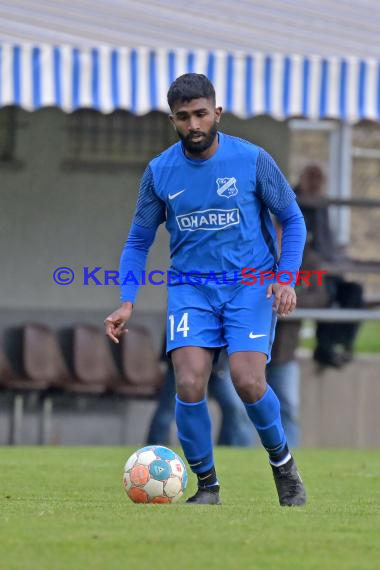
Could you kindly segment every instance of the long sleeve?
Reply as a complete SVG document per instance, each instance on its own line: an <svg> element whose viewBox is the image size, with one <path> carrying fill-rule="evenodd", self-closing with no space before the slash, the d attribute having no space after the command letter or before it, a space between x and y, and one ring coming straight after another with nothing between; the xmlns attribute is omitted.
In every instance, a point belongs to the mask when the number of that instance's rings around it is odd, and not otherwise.
<svg viewBox="0 0 380 570"><path fill-rule="evenodd" d="M121 301L129 301L134 302L142 279L142 273L146 266L149 249L154 240L158 226L165 221L165 204L156 195L154 191L154 185L152 172L149 165L145 171L141 181L138 199L133 220L128 237L126 241L121 255L119 267L121 296Z"/></svg>
<svg viewBox="0 0 380 570"><path fill-rule="evenodd" d="M285 177L272 157L264 150L260 149L256 165L256 183L258 196L269 210L276 216L288 206L296 199L296 195L290 186Z"/></svg>
<svg viewBox="0 0 380 570"><path fill-rule="evenodd" d="M276 215L282 226L281 253L279 262L278 271L290 271L293 277L292 281L289 285L295 286L296 280L296 273L299 269L301 265L304 247L306 240L306 228L302 213L295 200L284 210ZM285 282L287 279L285 274L281 280Z"/></svg>
<svg viewBox="0 0 380 570"><path fill-rule="evenodd" d="M282 239L281 256L279 262L278 272L283 271L290 271L293 276L292 282L288 284L294 286L296 281L296 273L301 265L304 246L306 239L306 229L302 213L296 201L296 196L283 174L271 156L261 148L257 161L256 170L256 177L258 194L264 204L277 218L280 222L282 227ZM286 282L288 276L284 275L281 280Z"/></svg>

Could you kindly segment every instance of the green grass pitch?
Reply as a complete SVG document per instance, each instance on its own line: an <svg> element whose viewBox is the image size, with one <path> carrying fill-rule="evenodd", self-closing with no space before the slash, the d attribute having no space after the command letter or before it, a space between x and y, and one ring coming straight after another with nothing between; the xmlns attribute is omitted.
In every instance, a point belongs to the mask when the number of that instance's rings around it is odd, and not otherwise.
<svg viewBox="0 0 380 570"><path fill-rule="evenodd" d="M220 448L216 450L216 462L222 485L222 507L195 507L181 503L170 505L135 505L127 497L122 487L122 474L124 462L132 452L132 448L0 448L0 567L5 570L147 569L152 570L214 569L307 570L363 570L380 568L380 451L299 450L295 457L308 490L309 501L307 507L299 509L279 508L270 470L263 450ZM192 476L186 494L190 496L196 485Z"/></svg>

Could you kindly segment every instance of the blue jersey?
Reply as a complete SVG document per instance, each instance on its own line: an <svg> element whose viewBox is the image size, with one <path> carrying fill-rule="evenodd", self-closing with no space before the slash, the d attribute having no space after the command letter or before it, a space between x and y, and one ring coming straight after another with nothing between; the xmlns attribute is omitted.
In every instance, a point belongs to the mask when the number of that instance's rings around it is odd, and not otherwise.
<svg viewBox="0 0 380 570"><path fill-rule="evenodd" d="M181 272L188 275L194 273L200 276L221 276L222 282L236 282L244 267L256 268L256 273L276 269L277 255L276 237L270 214L275 214L282 226L282 240L281 257L278 263L278 272L285 271L292 274L291 286L295 284L296 272L300 266L305 238L305 226L302 214L296 202L294 193L271 156L260 147L238 138L218 132L219 144L213 156L205 160L194 160L187 157L181 142L172 146L150 162L142 178L137 205L130 232L122 253L120 265L121 300L134 302L140 283L144 282L144 270L149 249L159 225L165 221L170 235L171 275Z"/></svg>
<svg viewBox="0 0 380 570"><path fill-rule="evenodd" d="M181 141L173 145L150 162L143 177L133 224L147 228L155 228L165 220L170 237L170 250L172 269L184 272L196 272L203 276L212 272L233 277L234 273L245 267L254 267L257 271L274 269L277 261L276 236L269 212L277 214L285 209L295 199L295 195L273 159L263 149L242 139L224 134L219 132L219 144L214 156L205 160L194 160L186 157Z"/></svg>

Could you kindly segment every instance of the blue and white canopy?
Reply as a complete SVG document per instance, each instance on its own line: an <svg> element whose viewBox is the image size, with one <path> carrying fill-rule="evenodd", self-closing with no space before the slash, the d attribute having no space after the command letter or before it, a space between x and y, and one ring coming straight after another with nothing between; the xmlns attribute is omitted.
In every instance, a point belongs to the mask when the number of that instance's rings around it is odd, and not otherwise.
<svg viewBox="0 0 380 570"><path fill-rule="evenodd" d="M171 82L178 76L187 72L205 73L214 83L217 95L217 102L224 110L243 118L266 114L280 120L290 117L303 117L309 119L331 118L353 123L366 118L380 123L380 61L353 56L349 58L276 54L267 54L259 52L191 50L111 47L107 46L74 48L67 45L0 44L0 106L17 105L31 111L45 106L56 106L69 113L79 108L93 108L107 114L116 109L124 109L140 115L153 110L167 111L166 93Z"/></svg>

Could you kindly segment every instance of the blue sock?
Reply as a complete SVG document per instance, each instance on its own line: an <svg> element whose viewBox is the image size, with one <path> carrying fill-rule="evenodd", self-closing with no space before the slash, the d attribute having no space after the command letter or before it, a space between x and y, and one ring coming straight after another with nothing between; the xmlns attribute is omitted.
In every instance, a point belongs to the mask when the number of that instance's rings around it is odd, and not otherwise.
<svg viewBox="0 0 380 570"><path fill-rule="evenodd" d="M245 403L246 410L260 437L262 443L269 455L270 462L274 465L281 465L285 463L290 459L290 455L280 415L280 404L278 398L272 389L268 384L266 392L256 403Z"/></svg>
<svg viewBox="0 0 380 570"><path fill-rule="evenodd" d="M199 402L192 403L182 402L176 394L176 404L175 413L178 437L187 460L192 471L197 474L201 474L210 471L214 465L212 439L211 421L208 413L207 400L205 399Z"/></svg>

